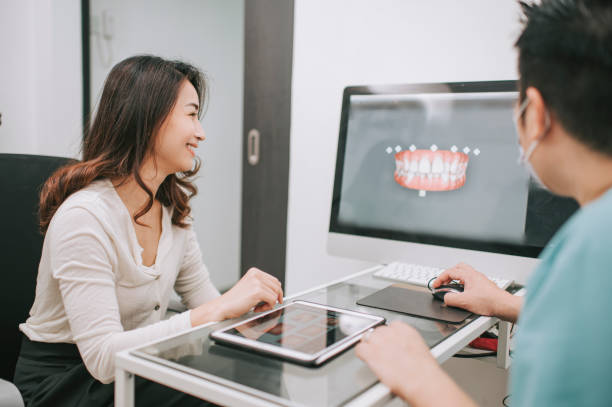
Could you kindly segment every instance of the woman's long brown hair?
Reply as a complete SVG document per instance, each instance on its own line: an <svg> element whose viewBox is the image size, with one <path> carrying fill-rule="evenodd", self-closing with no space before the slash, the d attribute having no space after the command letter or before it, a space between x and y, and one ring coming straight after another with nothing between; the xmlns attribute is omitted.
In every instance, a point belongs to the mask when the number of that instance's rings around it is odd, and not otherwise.
<svg viewBox="0 0 612 407"><path fill-rule="evenodd" d="M167 176L158 189L155 197L141 179L139 171L147 155L152 153L156 134L171 111L177 99L180 87L184 80L188 80L196 90L202 108L206 92L205 76L196 68L181 61L169 61L155 56L144 55L128 58L115 65L107 77L96 114L91 126L86 126L82 146L83 157L82 161L66 165L55 172L45 183L40 193L40 232L45 233L54 214L67 197L95 181L103 178L124 180L131 176L149 196L149 200L134 217L135 222L151 209L156 198L165 206L173 207L172 223L181 227L186 227L185 218L190 212L189 199L198 191L190 179L200 168L200 162L196 161L194 170Z"/></svg>

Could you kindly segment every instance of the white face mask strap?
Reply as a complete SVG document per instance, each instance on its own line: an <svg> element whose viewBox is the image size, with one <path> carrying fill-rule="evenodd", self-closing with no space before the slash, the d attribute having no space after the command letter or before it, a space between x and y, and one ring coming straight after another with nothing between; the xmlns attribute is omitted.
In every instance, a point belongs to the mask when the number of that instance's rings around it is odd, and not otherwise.
<svg viewBox="0 0 612 407"><path fill-rule="evenodd" d="M540 142L542 138L544 138L549 131L551 126L550 114L549 113L547 109L546 111L545 122L545 129L541 136L538 137L528 148L525 154L525 160L528 161L533 152Z"/></svg>
<svg viewBox="0 0 612 407"><path fill-rule="evenodd" d="M533 152L538 145L540 141L540 138L534 140L531 144L526 151L522 160L528 162Z"/></svg>
<svg viewBox="0 0 612 407"><path fill-rule="evenodd" d="M528 98L524 98L526 99L522 102L517 111L514 118L515 123L519 123L518 122L520 118L523 114L526 108L530 101L530 99Z"/></svg>
<svg viewBox="0 0 612 407"><path fill-rule="evenodd" d="M548 132L550 130L551 124L550 114L548 110L546 110L545 123L545 129L542 135L533 141L524 154L519 157L519 163L524 162L529 160L533 152L538 145L540 141ZM515 116L515 123L518 123L518 121L526 109L531 99L526 98L519 107Z"/></svg>
<svg viewBox="0 0 612 407"><path fill-rule="evenodd" d="M526 108L530 102L530 98L525 98L525 99L521 104L518 109L514 117L514 119L515 125L519 120L524 113L526 109ZM550 130L551 124L550 114L547 108L546 110L545 123L545 133L546 133Z"/></svg>

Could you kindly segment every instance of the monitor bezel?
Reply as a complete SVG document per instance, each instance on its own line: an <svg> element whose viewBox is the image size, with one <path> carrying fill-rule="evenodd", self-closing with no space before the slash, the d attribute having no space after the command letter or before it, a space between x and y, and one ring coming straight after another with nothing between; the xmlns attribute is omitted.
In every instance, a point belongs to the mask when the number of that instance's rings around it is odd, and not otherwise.
<svg viewBox="0 0 612 407"><path fill-rule="evenodd" d="M518 93L518 82L513 80L462 82L408 84L397 85L349 86L344 89L342 103L338 144L329 229L329 233L334 233L391 240L409 243L413 243L476 251L511 255L532 258L537 258L544 247L522 244L516 244L504 242L496 242L477 239L463 239L419 233L402 232L385 229L343 225L338 222L342 186L342 182L348 125L350 97L354 95L386 95L452 93L482 93L497 92Z"/></svg>

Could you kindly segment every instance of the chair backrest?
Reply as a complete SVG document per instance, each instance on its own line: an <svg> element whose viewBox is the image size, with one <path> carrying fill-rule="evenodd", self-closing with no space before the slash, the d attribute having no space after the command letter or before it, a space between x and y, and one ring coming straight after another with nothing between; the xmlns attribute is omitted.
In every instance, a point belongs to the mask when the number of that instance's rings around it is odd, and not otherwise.
<svg viewBox="0 0 612 407"><path fill-rule="evenodd" d="M0 297L0 378L12 381L15 366L21 343L18 324L26 320L34 298L37 273L41 254L43 239L38 226L38 202L40 189L49 176L58 168L70 162L68 158L14 154L0 154L0 271L2 278Z"/></svg>

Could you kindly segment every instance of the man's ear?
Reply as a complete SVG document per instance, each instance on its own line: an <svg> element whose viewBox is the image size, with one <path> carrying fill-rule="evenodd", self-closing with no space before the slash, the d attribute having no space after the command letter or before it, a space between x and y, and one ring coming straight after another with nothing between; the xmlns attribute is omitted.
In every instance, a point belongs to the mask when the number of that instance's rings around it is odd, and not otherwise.
<svg viewBox="0 0 612 407"><path fill-rule="evenodd" d="M534 87L528 87L526 90L526 96L530 101L530 107L525 115L525 123L526 135L530 143L545 136L550 129L551 123L550 114L540 91Z"/></svg>

